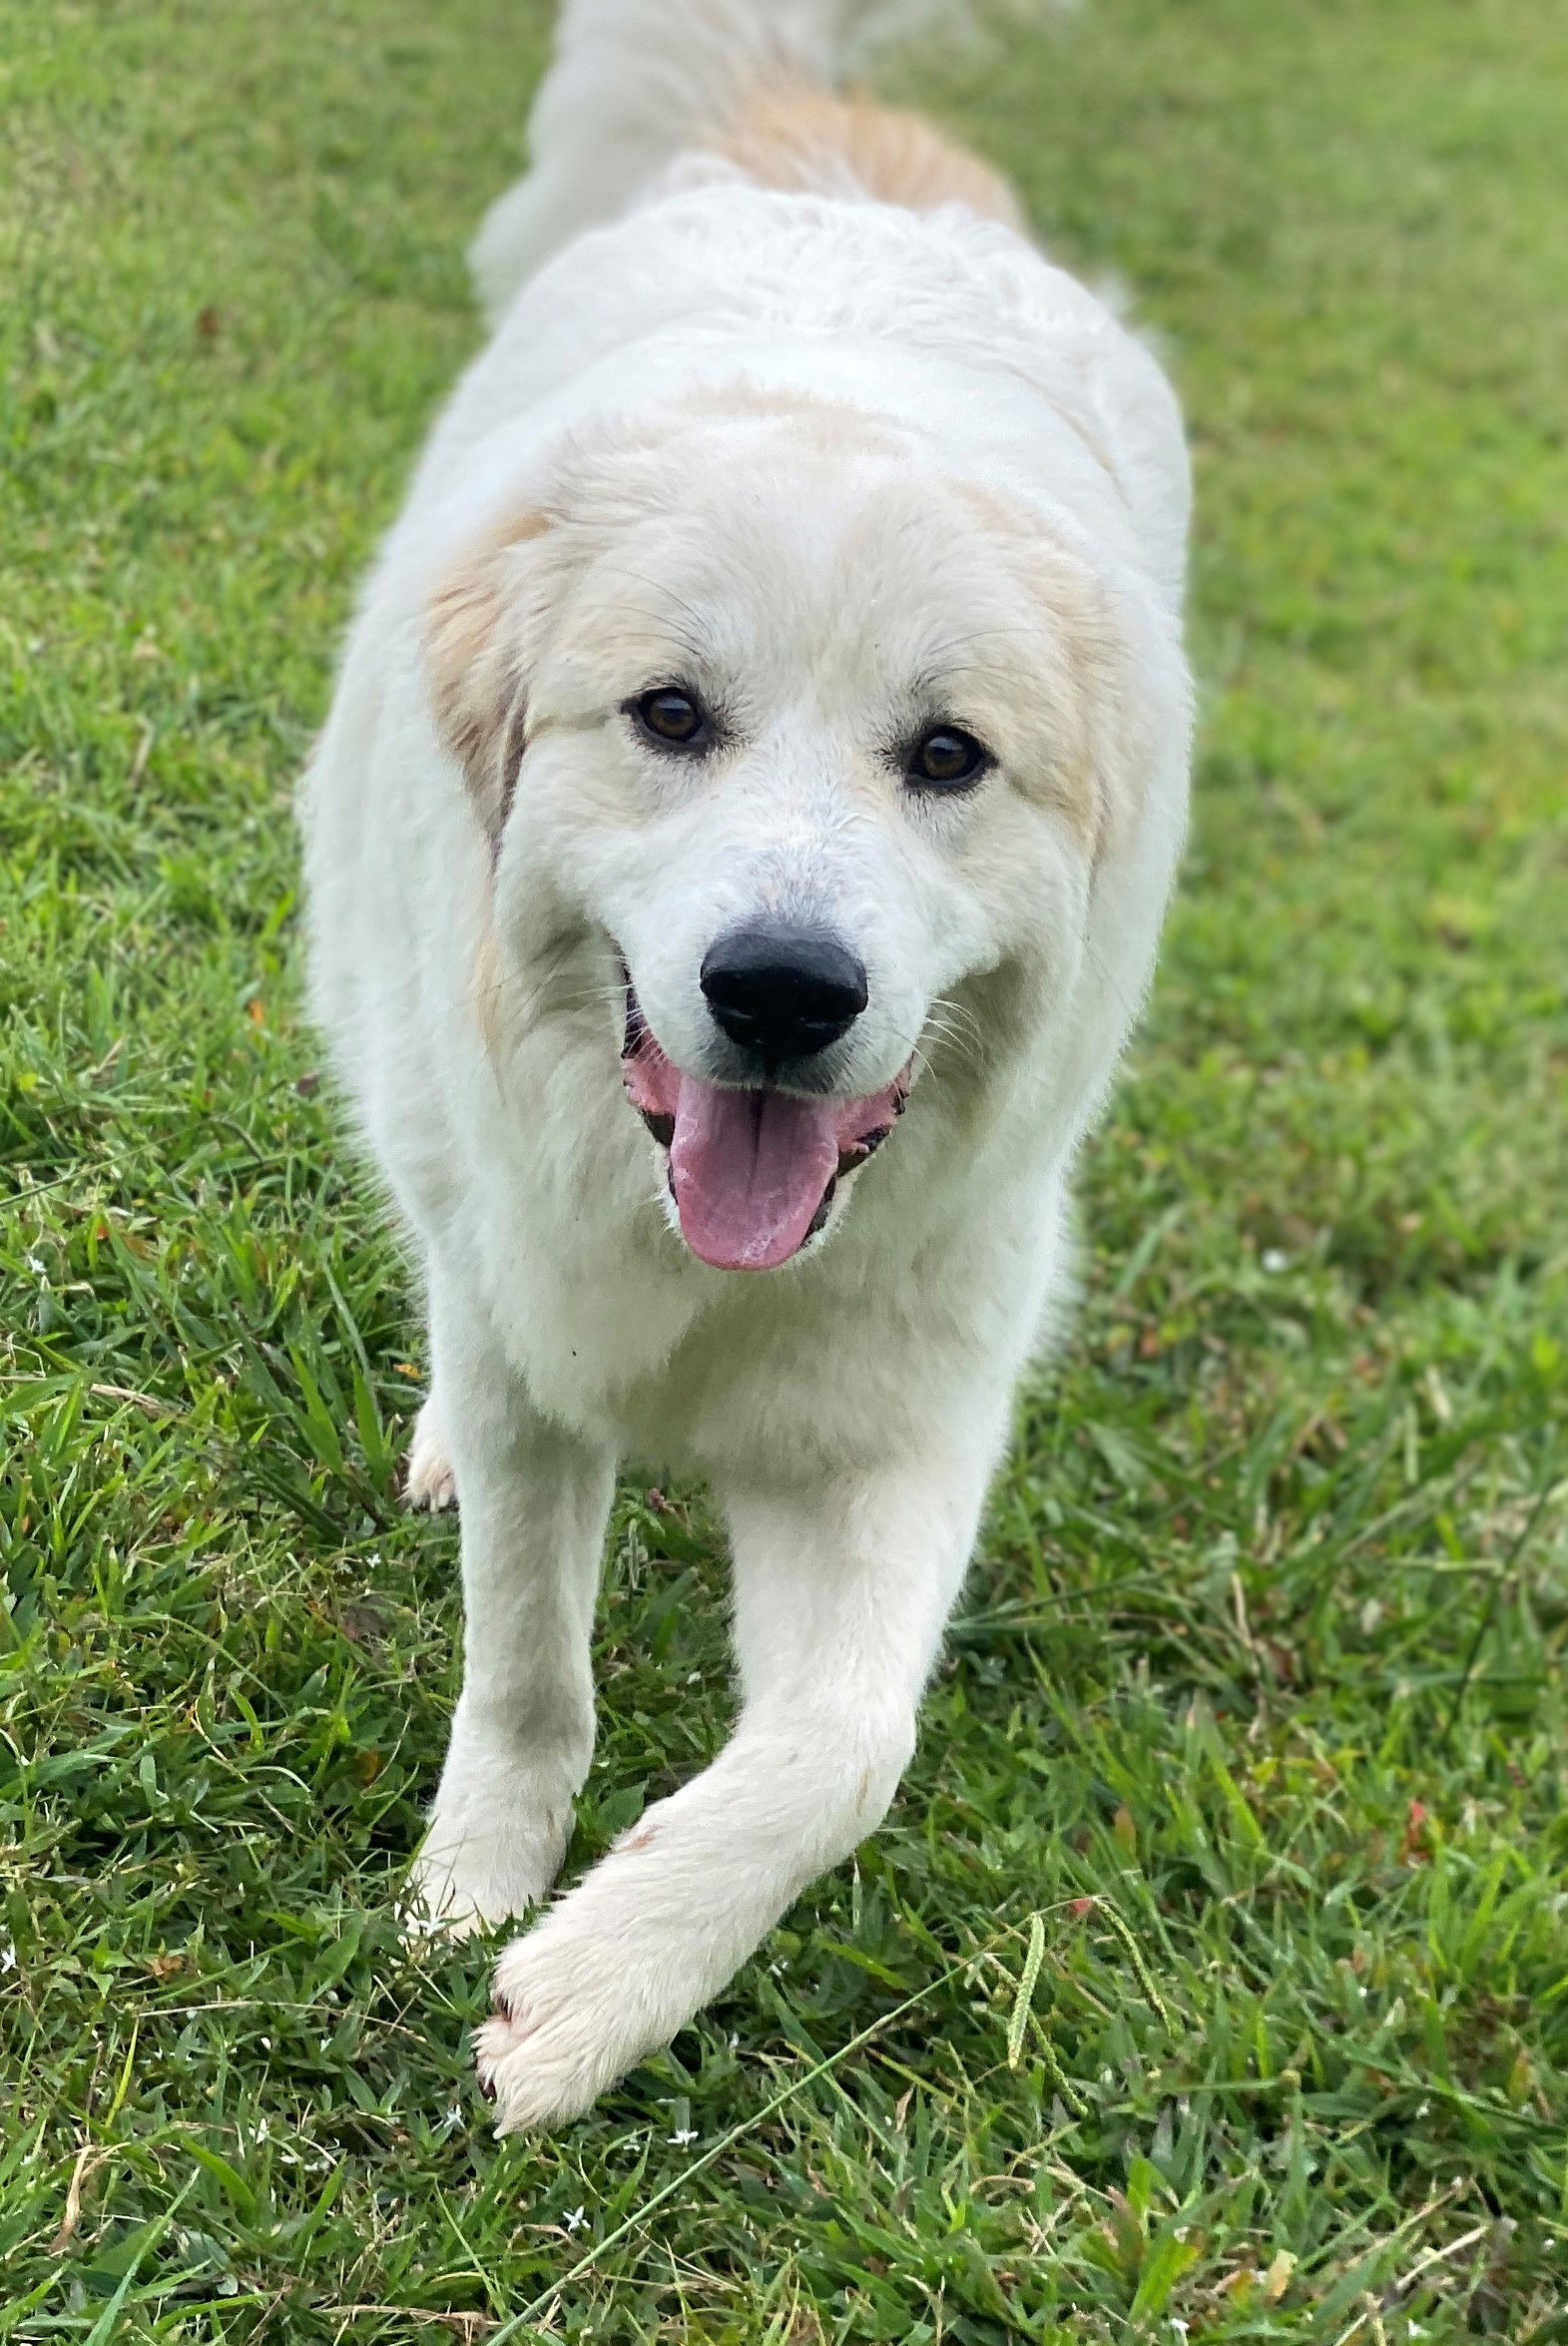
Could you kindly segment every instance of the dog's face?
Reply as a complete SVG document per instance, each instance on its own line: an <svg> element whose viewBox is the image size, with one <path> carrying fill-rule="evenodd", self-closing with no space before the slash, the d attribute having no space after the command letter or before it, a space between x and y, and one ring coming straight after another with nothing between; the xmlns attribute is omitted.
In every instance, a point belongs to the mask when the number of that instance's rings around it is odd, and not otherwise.
<svg viewBox="0 0 1568 2346"><path fill-rule="evenodd" d="M919 446L848 412L805 405L772 413L763 402L685 414L661 429L574 451L539 501L460 570L433 610L429 656L437 710L494 844L501 948L526 960L577 927L607 941L625 981L624 1073L630 1100L670 1159L670 1186L687 1243L725 1268L771 1269L792 1257L841 1207L846 1181L890 1132L920 1062L984 974L1016 968L1036 1019L1048 1022L1078 971L1097 858L1128 811L1121 652L1109 601L1090 571L1002 499L942 476Z"/></svg>

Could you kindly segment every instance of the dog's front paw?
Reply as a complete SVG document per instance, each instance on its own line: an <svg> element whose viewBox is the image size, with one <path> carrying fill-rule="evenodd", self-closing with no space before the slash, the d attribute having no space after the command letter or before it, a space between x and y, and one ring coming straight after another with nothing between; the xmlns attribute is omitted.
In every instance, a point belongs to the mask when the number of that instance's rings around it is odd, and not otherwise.
<svg viewBox="0 0 1568 2346"><path fill-rule="evenodd" d="M572 1825L571 1804L558 1788L552 1792L512 1773L492 1787L442 1785L426 1837L411 1868L404 1908L406 1925L412 1933L442 1933L457 1937L522 1916L547 1896L563 1860Z"/></svg>
<svg viewBox="0 0 1568 2346"><path fill-rule="evenodd" d="M423 1405L417 1418L410 1447L403 1491L404 1503L411 1509L438 1511L456 1502L456 1485L443 1425L433 1394Z"/></svg>
<svg viewBox="0 0 1568 2346"><path fill-rule="evenodd" d="M624 1950L585 1937L572 1925L570 1899L533 1933L513 1941L499 1959L494 1982L495 2013L475 2034L476 2069L481 2090L494 2102L497 2133L551 2128L583 2114L607 2087L668 2035L647 2012L639 1992L638 1965Z"/></svg>

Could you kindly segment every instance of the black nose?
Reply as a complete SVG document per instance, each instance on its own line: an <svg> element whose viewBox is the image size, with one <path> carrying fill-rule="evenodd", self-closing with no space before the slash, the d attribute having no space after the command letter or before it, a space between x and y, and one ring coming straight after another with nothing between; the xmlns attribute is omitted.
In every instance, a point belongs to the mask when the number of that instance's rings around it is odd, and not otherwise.
<svg viewBox="0 0 1568 2346"><path fill-rule="evenodd" d="M701 967L700 982L716 1021L733 1041L770 1062L802 1058L819 1052L838 1039L867 1005L866 974L862 964L835 936L820 930L759 924L733 931L712 945Z"/></svg>

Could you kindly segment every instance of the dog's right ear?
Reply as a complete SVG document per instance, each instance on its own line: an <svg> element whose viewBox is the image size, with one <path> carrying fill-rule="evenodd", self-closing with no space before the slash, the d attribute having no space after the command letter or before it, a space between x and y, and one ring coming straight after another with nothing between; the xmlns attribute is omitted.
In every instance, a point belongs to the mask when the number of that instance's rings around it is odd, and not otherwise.
<svg viewBox="0 0 1568 2346"><path fill-rule="evenodd" d="M527 742L527 672L541 617L536 554L551 525L548 515L531 513L513 521L465 559L433 596L427 612L424 647L434 715L441 737L461 765L475 809L494 855L498 851Z"/></svg>

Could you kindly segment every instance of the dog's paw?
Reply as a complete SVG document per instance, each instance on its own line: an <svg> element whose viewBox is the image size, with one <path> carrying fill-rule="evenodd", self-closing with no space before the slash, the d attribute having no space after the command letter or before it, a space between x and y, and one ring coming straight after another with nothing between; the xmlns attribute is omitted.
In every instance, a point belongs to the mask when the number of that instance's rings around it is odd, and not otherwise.
<svg viewBox="0 0 1568 2346"><path fill-rule="evenodd" d="M448 1453L444 1429L433 1394L422 1406L416 1422L409 1453L403 1491L404 1503L411 1509L438 1511L456 1502L455 1477Z"/></svg>
<svg viewBox="0 0 1568 2346"><path fill-rule="evenodd" d="M497 2134L548 2129L582 2115L611 2083L663 2039L663 2032L640 2025L641 2003L636 1991L635 1966L628 1967L615 1949L584 1940L569 1924L570 1900L538 1930L511 1943L501 1955L494 1978L494 2015L475 2033L474 2048L479 2088L494 2103Z"/></svg>
<svg viewBox="0 0 1568 2346"><path fill-rule="evenodd" d="M572 1824L571 1803L537 1793L513 1776L491 1793L439 1794L427 1835L411 1867L403 1908L403 1924L411 1936L442 1935L458 1938L520 1917L547 1897L562 1863Z"/></svg>

